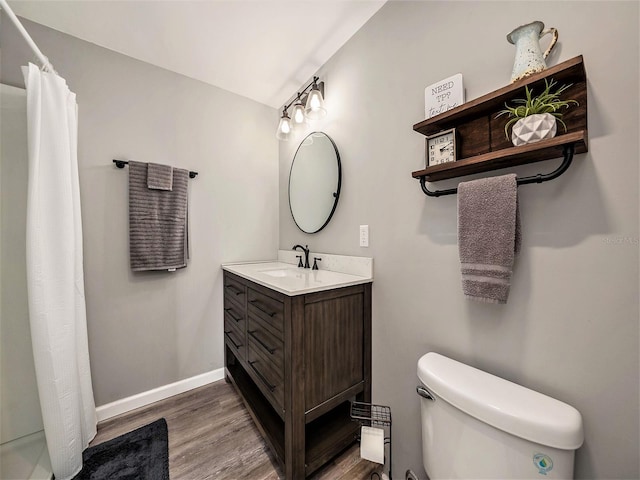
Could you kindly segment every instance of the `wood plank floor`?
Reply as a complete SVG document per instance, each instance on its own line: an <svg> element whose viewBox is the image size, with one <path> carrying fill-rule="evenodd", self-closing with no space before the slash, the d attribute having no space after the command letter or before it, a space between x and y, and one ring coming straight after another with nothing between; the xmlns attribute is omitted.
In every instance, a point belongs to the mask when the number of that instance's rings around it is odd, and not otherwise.
<svg viewBox="0 0 640 480"><path fill-rule="evenodd" d="M98 426L98 432L90 446L96 445L161 418L166 418L169 434L169 456L170 476L172 480L275 480L285 478L255 426L235 389L222 380L101 422ZM379 471L379 465L360 459L357 443L313 475L312 480L368 480L372 472Z"/></svg>

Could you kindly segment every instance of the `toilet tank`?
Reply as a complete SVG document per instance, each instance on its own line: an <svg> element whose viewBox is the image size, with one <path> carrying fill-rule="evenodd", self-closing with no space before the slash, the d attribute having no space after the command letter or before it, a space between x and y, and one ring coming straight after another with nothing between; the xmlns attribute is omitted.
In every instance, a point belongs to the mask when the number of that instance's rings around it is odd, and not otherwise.
<svg viewBox="0 0 640 480"><path fill-rule="evenodd" d="M421 405L423 464L430 479L573 479L574 453L583 443L582 419L579 412L570 405L433 352L420 357L418 364L418 376L422 384Z"/></svg>

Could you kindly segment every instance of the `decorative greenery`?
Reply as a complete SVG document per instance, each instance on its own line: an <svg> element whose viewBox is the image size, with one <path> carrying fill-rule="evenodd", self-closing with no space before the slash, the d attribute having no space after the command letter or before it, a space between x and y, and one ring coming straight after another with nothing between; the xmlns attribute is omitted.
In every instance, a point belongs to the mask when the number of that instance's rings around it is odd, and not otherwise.
<svg viewBox="0 0 640 480"><path fill-rule="evenodd" d="M526 86L525 87L526 98L515 99L511 101L517 106L511 107L505 103L505 109L498 112L496 118L505 114L510 117L505 126L505 135L509 140L508 128L520 119L535 114L550 113L562 125L566 133L567 128L562 119L563 114L559 110L563 108L568 108L571 104L580 105L576 100L561 100L560 95L573 85L572 84L564 85L553 91L552 90L558 83L553 79L549 82L545 78L545 88L543 92L537 96L533 96L533 91Z"/></svg>

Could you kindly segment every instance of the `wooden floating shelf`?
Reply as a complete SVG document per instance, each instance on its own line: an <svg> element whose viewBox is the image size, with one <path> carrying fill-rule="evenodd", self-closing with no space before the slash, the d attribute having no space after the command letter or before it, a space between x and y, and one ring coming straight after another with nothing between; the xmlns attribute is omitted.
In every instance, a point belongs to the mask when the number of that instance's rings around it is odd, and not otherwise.
<svg viewBox="0 0 640 480"><path fill-rule="evenodd" d="M453 162L438 165L411 173L414 178L425 177L427 181L432 182L505 168L548 160L562 157L562 147L571 143L575 144L575 153L587 153L587 132L582 130L535 143L517 147L507 148Z"/></svg>
<svg viewBox="0 0 640 480"><path fill-rule="evenodd" d="M424 135L430 135L455 126L471 117L477 117L492 114L504 108L504 103L511 99L522 95L525 86L532 88L539 88L547 78L552 78L561 84L586 82L586 75L583 58L581 55L566 61L492 92L428 119L421 121L413 126L414 130Z"/></svg>
<svg viewBox="0 0 640 480"><path fill-rule="evenodd" d="M420 180L424 190L424 181L432 182L557 158L563 157L566 146L574 145L571 155L588 152L587 103L587 82L583 56L578 56L550 68L463 104L446 112L420 122L413 126L413 130L424 135L429 135L452 128L456 129L458 148L458 160L412 172L412 177ZM553 138L522 146L514 147L504 133L507 116L496 117L497 113L504 108L505 104L515 99L524 97L525 87L529 87L535 94L544 90L545 80L554 79L559 85L569 85L562 97L575 100L579 103L563 113L563 120L566 125L566 132ZM424 192L432 196L437 196L456 192L451 190L446 193ZM557 177L553 174L549 179Z"/></svg>

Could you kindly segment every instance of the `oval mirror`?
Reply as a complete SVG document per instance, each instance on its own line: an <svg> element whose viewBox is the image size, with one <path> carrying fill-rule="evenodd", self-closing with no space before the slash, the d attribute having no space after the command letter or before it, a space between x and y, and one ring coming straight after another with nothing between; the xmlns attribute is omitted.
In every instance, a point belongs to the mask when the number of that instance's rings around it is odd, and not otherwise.
<svg viewBox="0 0 640 480"><path fill-rule="evenodd" d="M341 166L339 154L336 145L329 136L321 132L313 132L302 141L297 150L292 163L289 180L289 202L291 213L296 224L304 233L316 233L323 229L329 222L337 205L341 184Z"/></svg>

